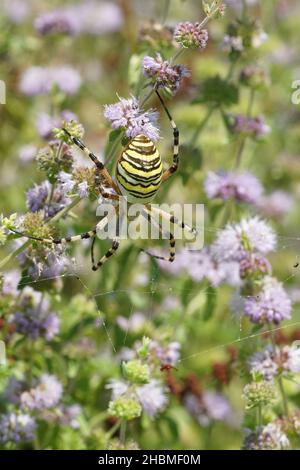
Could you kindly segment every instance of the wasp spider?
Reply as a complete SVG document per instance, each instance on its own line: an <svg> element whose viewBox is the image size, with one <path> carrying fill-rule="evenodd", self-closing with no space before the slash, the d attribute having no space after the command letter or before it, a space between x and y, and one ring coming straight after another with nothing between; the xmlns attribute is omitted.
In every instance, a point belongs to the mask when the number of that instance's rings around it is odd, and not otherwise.
<svg viewBox="0 0 300 470"><path fill-rule="evenodd" d="M130 141L121 154L116 164L116 181L112 178L102 162L78 139L74 137L65 129L64 131L72 141L76 145L93 161L96 167L95 173L96 185L103 198L118 201L120 196L126 196L128 203L143 203L143 208L142 214L150 224L154 224L162 236L169 239L170 248L168 257L154 255L147 253L155 258L173 262L175 258L175 239L172 233L164 231L160 222L154 216L161 217L166 220L172 225L177 225L191 233L196 234L196 230L189 227L174 216L156 207L150 205L160 186L177 170L179 162L179 131L160 94L156 89L157 95L167 115L173 130L173 161L169 169L163 171L161 157L153 142L144 135L138 135ZM83 239L93 238L91 248L92 269L95 271L103 265L118 249L120 242L120 231L121 221L118 221L116 235L112 241L112 246L100 260L96 261L94 257L94 245L97 233L105 228L109 222L107 215L91 230L76 236L54 239L35 237L17 231L13 232L31 239L52 244L61 244L65 242L72 242ZM113 189L114 193L108 191L107 189Z"/></svg>

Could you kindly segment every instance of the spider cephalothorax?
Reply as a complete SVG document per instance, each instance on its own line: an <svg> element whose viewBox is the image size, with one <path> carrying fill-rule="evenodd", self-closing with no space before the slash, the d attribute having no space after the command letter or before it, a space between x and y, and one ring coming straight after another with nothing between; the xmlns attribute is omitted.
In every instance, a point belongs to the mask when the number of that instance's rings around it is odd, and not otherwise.
<svg viewBox="0 0 300 470"><path fill-rule="evenodd" d="M73 143L86 153L96 166L95 175L96 185L103 198L115 201L119 200L120 196L126 196L129 203L139 203L143 204L142 214L150 224L154 224L158 229L160 234L169 239L170 247L169 257L150 255L156 258L173 262L175 258L175 240L173 234L165 231L157 218L161 217L166 220L172 225L178 225L192 233L196 233L195 229L189 227L172 215L149 204L153 199L162 183L166 180L177 170L179 161L178 153L179 149L179 132L160 94L156 91L158 97L170 121L173 131L173 162L169 169L163 171L161 157L153 142L147 136L140 134L133 138L124 149L117 162L116 169L116 183L102 163L78 138L74 137L64 128L64 131ZM97 263L94 258L94 245L97 233L104 229L109 223L108 216L104 216L92 230L75 236L58 239L51 239L39 237L35 237L13 230L17 234L42 242L57 244L76 241L82 239L93 238L91 249L92 269L97 271L114 253L118 249L120 237L118 231L113 239L111 248L107 252ZM119 230L122 221L116 225ZM107 190L111 188L114 193Z"/></svg>

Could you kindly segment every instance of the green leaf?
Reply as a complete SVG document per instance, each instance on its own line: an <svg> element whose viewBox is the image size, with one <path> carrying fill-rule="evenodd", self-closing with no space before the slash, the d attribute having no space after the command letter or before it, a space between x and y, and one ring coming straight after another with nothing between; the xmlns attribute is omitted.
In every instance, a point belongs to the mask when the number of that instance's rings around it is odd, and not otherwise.
<svg viewBox="0 0 300 470"><path fill-rule="evenodd" d="M186 145L182 145L180 149L181 162L180 165L180 175L185 185L189 179L196 171L201 170L203 161L203 155L202 151L201 146L193 147Z"/></svg>
<svg viewBox="0 0 300 470"><path fill-rule="evenodd" d="M239 90L237 86L232 83L230 83L223 79L218 75L211 78L206 79L203 83L200 90L199 96L192 102L193 104L204 103L208 103L220 106L230 106L238 103L239 99Z"/></svg>
<svg viewBox="0 0 300 470"><path fill-rule="evenodd" d="M141 73L141 66L142 56L137 54L133 54L129 60L128 73L129 88L134 89L139 84Z"/></svg>
<svg viewBox="0 0 300 470"><path fill-rule="evenodd" d="M108 140L105 147L105 156L107 156L110 152L117 139L120 137L123 131L122 129L115 129L111 131L109 135Z"/></svg>

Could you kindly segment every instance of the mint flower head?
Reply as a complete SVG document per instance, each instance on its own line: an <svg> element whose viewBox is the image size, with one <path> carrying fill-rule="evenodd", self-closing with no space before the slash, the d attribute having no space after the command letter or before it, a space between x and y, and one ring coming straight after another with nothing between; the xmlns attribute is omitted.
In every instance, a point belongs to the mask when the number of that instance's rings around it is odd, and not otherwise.
<svg viewBox="0 0 300 470"><path fill-rule="evenodd" d="M287 293L280 282L276 279L270 276L265 276L263 280L262 287L259 293L256 297L250 297L245 299L245 315L249 317L252 322L261 324L266 323L273 323L277 326L282 320L287 320L291 318L292 303Z"/></svg>
<svg viewBox="0 0 300 470"><path fill-rule="evenodd" d="M145 384L149 382L150 378L150 372L149 368L147 364L143 364L140 360L133 360L123 363L123 371L126 378L129 382L137 384Z"/></svg>
<svg viewBox="0 0 300 470"><path fill-rule="evenodd" d="M154 87L158 89L164 89L170 93L175 94L178 90L181 84L183 78L190 75L186 67L182 65L178 64L173 65L168 61L163 59L161 55L157 53L155 58L150 56L145 56L143 60L143 71L146 77L150 79Z"/></svg>
<svg viewBox="0 0 300 470"><path fill-rule="evenodd" d="M159 138L159 131L157 124L158 113L152 110L144 111L141 110L138 100L132 95L128 100L119 96L119 102L109 105L105 105L104 110L104 117L109 120L113 129L124 129L127 137L133 138L140 134L147 136L150 140L157 141Z"/></svg>
<svg viewBox="0 0 300 470"><path fill-rule="evenodd" d="M174 33L174 37L175 41L185 48L192 48L203 49L206 47L208 40L208 33L206 29L202 29L200 23L196 22L197 23L185 22L180 22L176 27Z"/></svg>
<svg viewBox="0 0 300 470"><path fill-rule="evenodd" d="M127 420L131 420L140 416L142 411L142 408L139 402L134 398L128 398L124 396L120 396L109 403L108 413L112 416L114 416L120 419Z"/></svg>

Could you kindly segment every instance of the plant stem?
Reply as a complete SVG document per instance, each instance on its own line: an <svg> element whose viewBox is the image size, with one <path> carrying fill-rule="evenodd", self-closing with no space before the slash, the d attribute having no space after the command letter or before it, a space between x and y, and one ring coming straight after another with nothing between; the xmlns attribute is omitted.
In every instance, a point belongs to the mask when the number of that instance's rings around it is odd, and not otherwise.
<svg viewBox="0 0 300 470"><path fill-rule="evenodd" d="M281 374L278 379L279 387L281 393L283 404L284 415L285 414L287 418L289 414L288 403L288 402L284 387L283 382Z"/></svg>
<svg viewBox="0 0 300 470"><path fill-rule="evenodd" d="M164 24L166 22L169 10L170 4L170 0L164 0L164 3L162 11L162 18L161 23Z"/></svg>
<svg viewBox="0 0 300 470"><path fill-rule="evenodd" d="M247 136L243 136L239 146L238 149L236 159L236 164L235 166L237 170L240 167L242 156L245 146L247 140ZM247 118L251 118L254 101L255 94L255 90L251 88L250 93L249 100L247 108Z"/></svg>
<svg viewBox="0 0 300 470"><path fill-rule="evenodd" d="M258 427L261 428L262 426L262 408L260 404L258 407Z"/></svg>
<svg viewBox="0 0 300 470"><path fill-rule="evenodd" d="M120 428L120 440L123 445L125 445L126 439L126 432L127 422L124 420L122 420Z"/></svg>
<svg viewBox="0 0 300 470"><path fill-rule="evenodd" d="M107 440L111 438L120 427L122 423L120 420L116 422L110 429L106 434L106 436Z"/></svg>

